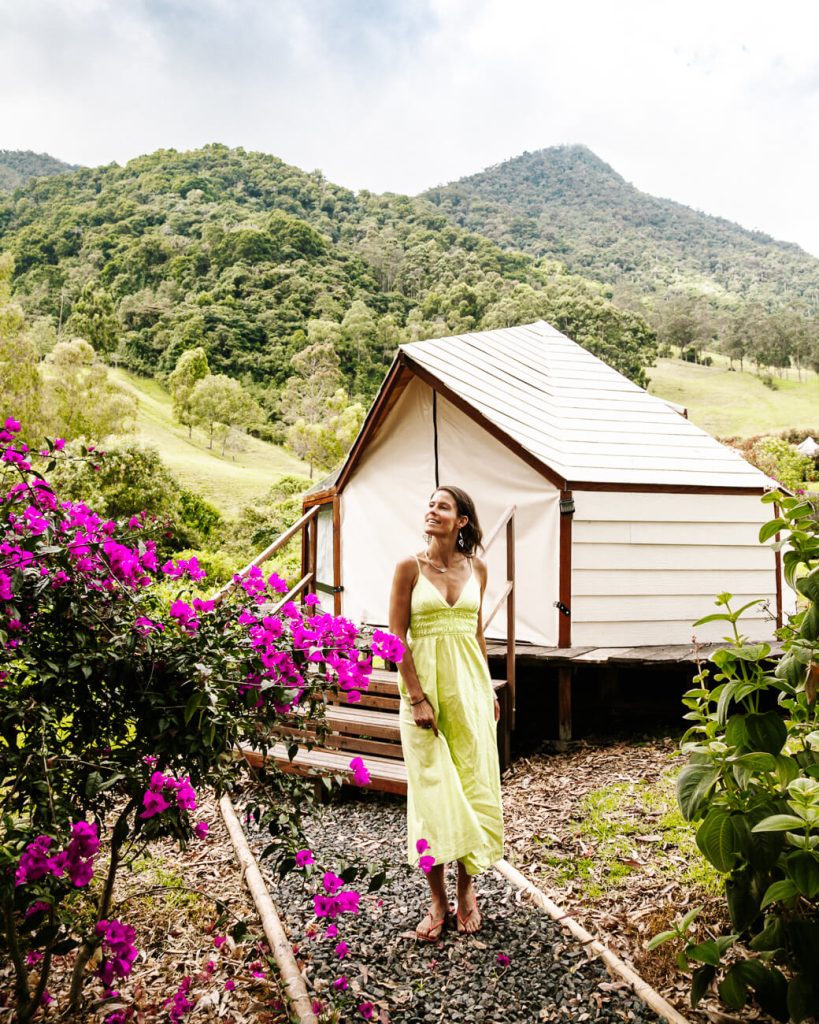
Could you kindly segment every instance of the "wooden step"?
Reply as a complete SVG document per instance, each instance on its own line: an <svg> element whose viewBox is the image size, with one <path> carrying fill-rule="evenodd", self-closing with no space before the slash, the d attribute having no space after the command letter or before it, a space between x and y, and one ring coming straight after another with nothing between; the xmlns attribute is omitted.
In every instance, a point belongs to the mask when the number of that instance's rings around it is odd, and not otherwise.
<svg viewBox="0 0 819 1024"><path fill-rule="evenodd" d="M333 775L340 774L351 779L349 763L351 759L349 752L340 753L317 747L312 750L299 749L292 761L289 757L287 743L276 743L269 751L268 758L273 758L283 769L305 775ZM368 756L366 762L372 782L368 788L405 796L407 789L406 767L402 761L372 756ZM262 766L266 758L259 752L243 746L241 752L248 762L256 767Z"/></svg>

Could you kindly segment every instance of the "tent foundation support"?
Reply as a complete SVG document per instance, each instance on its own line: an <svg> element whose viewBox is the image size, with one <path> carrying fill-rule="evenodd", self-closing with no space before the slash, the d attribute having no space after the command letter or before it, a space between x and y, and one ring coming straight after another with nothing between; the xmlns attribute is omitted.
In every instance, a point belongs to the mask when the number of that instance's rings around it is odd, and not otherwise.
<svg viewBox="0 0 819 1024"><path fill-rule="evenodd" d="M566 742L572 738L572 692L573 670L570 666L561 666L558 670L558 742Z"/></svg>

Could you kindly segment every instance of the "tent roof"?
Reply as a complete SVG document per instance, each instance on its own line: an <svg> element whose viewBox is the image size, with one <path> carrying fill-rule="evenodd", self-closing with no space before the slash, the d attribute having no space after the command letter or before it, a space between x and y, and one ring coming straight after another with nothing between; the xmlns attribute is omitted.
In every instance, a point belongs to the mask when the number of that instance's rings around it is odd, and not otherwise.
<svg viewBox="0 0 819 1024"><path fill-rule="evenodd" d="M800 444L796 446L797 450L801 453L812 457L819 453L819 446L813 437L808 436Z"/></svg>
<svg viewBox="0 0 819 1024"><path fill-rule="evenodd" d="M675 411L667 403L645 391L542 320L532 324L401 345L401 352L410 368L416 364L568 483L661 485L702 488L768 488L772 482L734 450L723 445Z"/></svg>

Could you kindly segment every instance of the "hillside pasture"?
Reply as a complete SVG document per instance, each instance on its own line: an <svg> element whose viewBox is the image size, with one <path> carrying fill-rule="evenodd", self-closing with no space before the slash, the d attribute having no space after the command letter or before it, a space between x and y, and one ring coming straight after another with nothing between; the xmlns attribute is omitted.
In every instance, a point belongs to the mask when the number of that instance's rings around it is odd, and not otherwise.
<svg viewBox="0 0 819 1024"><path fill-rule="evenodd" d="M721 437L747 437L801 427L819 430L819 376L810 371L803 382L788 378L773 378L774 387L767 386L757 375L749 371L732 370L726 365L703 366L678 359L657 359L657 365L648 371L650 378L649 393L686 407L690 420L713 435Z"/></svg>
<svg viewBox="0 0 819 1024"><path fill-rule="evenodd" d="M222 456L217 445L209 449L205 433L194 428L192 437L188 438L188 430L174 420L169 393L156 380L138 377L121 369L111 370L112 378L139 402L135 437L141 442L157 448L166 464L181 485L199 494L214 505L227 517L235 516L243 506L251 503L265 494L280 477L290 474L307 476L308 467L283 449L250 436L243 438L244 451Z"/></svg>

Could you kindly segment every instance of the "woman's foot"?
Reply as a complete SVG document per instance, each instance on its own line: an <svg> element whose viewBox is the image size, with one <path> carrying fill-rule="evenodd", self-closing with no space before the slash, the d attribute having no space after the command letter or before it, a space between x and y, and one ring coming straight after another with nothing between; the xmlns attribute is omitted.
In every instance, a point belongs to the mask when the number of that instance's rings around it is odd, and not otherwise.
<svg viewBox="0 0 819 1024"><path fill-rule="evenodd" d="M446 910L441 911L433 905L433 908L426 914L417 927L415 933L417 941L435 943L441 938L446 922L447 914Z"/></svg>
<svg viewBox="0 0 819 1024"><path fill-rule="evenodd" d="M458 899L457 922L457 929L460 934L473 934L481 930L482 922L482 917L478 906L474 888L471 881L464 890L459 892Z"/></svg>

